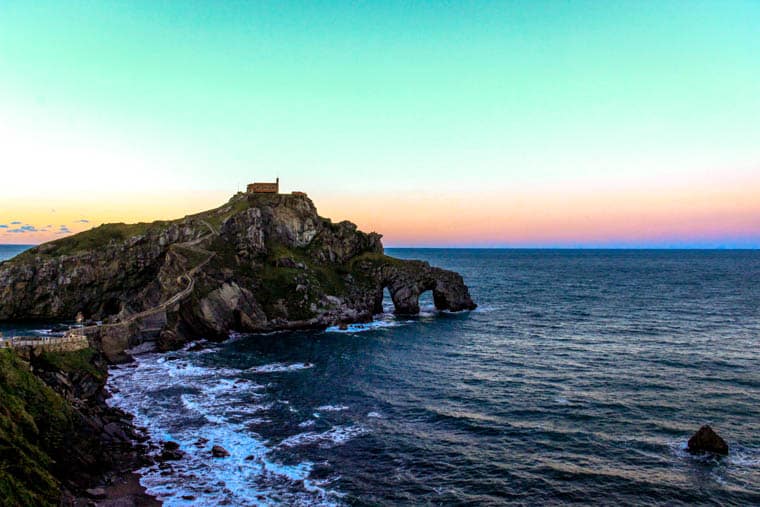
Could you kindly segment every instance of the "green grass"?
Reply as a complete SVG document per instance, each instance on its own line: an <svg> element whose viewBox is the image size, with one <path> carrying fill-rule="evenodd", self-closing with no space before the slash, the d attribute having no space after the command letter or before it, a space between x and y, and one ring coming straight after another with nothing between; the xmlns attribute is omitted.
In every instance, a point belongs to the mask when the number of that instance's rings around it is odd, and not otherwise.
<svg viewBox="0 0 760 507"><path fill-rule="evenodd" d="M107 373L94 365L92 361L95 353L92 349L87 348L76 351L68 352L43 352L40 356L35 359L35 365L46 370L58 370L68 373L81 372L85 372L91 375L99 381L105 381Z"/></svg>
<svg viewBox="0 0 760 507"><path fill-rule="evenodd" d="M253 205L246 199L235 195L229 202L220 207L213 210L203 212L195 215L191 215L190 217L204 220L207 222L218 232L221 225L226 219L251 207Z"/></svg>
<svg viewBox="0 0 760 507"><path fill-rule="evenodd" d="M66 434L74 428L72 409L68 403L27 369L12 350L0 350L0 497L5 505L33 506L42 505L57 505L60 497L60 485L51 472L55 464L50 451L61 451L67 444Z"/></svg>
<svg viewBox="0 0 760 507"><path fill-rule="evenodd" d="M112 241L123 241L131 237L143 235L154 229L159 230L169 222L156 221L158 222L130 224L119 223L105 224L83 232L54 241L23 253L18 257L39 254L54 256L69 255L90 250L101 248Z"/></svg>
<svg viewBox="0 0 760 507"><path fill-rule="evenodd" d="M174 250L181 255L186 259L188 263L187 268L191 269L194 267L199 265L207 260L209 255L203 252L194 249L181 246L175 244L169 247Z"/></svg>

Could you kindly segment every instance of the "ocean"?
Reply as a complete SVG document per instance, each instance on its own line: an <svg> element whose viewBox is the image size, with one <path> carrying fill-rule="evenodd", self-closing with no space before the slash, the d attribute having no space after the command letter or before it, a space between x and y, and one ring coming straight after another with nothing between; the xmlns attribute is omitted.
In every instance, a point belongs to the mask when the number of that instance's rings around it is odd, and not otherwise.
<svg viewBox="0 0 760 507"><path fill-rule="evenodd" d="M420 259L461 273L479 307L474 312L436 313L429 293L422 296L422 313L416 318L394 318L389 298L375 324L338 330L231 336L226 342L161 354L141 353L135 363L114 368L108 384L114 393L110 402L133 414L155 441L175 440L187 455L181 460L143 470L143 485L170 505L499 505L610 504L623 505L760 504L760 251L529 250L387 249L391 256ZM685 451L687 439L703 424L711 424L728 442L732 452L724 459L694 457ZM210 457L211 445L222 445L231 455L220 460Z"/></svg>
<svg viewBox="0 0 760 507"><path fill-rule="evenodd" d="M0 244L0 262L11 258L28 249L33 247L35 245L14 245Z"/></svg>

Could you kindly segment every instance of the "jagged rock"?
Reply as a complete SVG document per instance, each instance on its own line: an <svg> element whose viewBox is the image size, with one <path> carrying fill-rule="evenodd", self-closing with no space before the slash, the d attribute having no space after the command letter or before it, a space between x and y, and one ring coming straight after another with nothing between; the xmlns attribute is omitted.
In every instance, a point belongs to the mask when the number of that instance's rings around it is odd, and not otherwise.
<svg viewBox="0 0 760 507"><path fill-rule="evenodd" d="M166 450L174 451L179 449L180 447L178 443L173 441L165 441L163 444L163 448Z"/></svg>
<svg viewBox="0 0 760 507"><path fill-rule="evenodd" d="M145 456L130 442L131 420L123 411L107 406L105 387L107 365L101 355L87 349L69 353L67 360L60 363L51 359L50 354L32 355L28 363L23 363L12 351L0 351L0 393L7 402L0 411L0 420L9 417L25 421L25 431L6 442L8 450L0 458L0 468L16 471L20 458L27 449L36 448L33 469L15 477L15 486L6 490L7 481L1 480L3 488L2 505L69 505L69 499L76 493L100 499L102 488L92 488L97 484L108 484L113 473L123 470L133 470L146 465ZM5 428L11 428L4 419L0 421ZM21 490L31 497L18 496Z"/></svg>
<svg viewBox="0 0 760 507"><path fill-rule="evenodd" d="M366 322L382 310L383 288L389 288L397 314L418 314L420 293L430 290L438 310L460 311L476 308L460 275L423 262L394 259L384 255L380 234L360 232L351 222L334 223L318 215L313 202L304 195L238 194L222 207L174 221L132 225L111 224L36 247L0 265L0 320L25 318L68 319L80 311L89 319L104 321L104 325L84 328L89 341L112 362L128 362L130 349L153 343L159 351L177 348L196 338L226 339L231 331L254 332L327 327L341 323Z"/></svg>
<svg viewBox="0 0 760 507"><path fill-rule="evenodd" d="M186 453L182 452L178 443L171 441L165 441L162 445L162 452L156 459L157 462L162 463L169 461L174 461L182 459Z"/></svg>
<svg viewBox="0 0 760 507"><path fill-rule="evenodd" d="M182 459L184 456L184 452L177 450L172 451L170 450L164 450L161 454L156 457L156 462L162 463L168 461L176 461Z"/></svg>
<svg viewBox="0 0 760 507"><path fill-rule="evenodd" d="M103 432L113 440L128 442L129 438L126 434L122 427L123 425L118 424L115 422L108 422L103 428Z"/></svg>
<svg viewBox="0 0 760 507"><path fill-rule="evenodd" d="M687 446L690 453L703 453L708 452L721 455L727 455L729 451L728 445L725 440L721 437L708 425L703 425L689 440Z"/></svg>
<svg viewBox="0 0 760 507"><path fill-rule="evenodd" d="M221 458L229 456L231 454L225 449L219 445L214 445L212 448L211 452L213 457L217 458Z"/></svg>

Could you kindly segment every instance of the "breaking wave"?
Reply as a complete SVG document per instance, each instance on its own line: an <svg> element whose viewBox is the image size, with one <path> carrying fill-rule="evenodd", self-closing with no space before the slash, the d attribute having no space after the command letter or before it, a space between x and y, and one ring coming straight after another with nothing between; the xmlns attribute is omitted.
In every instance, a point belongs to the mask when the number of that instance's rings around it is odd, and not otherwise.
<svg viewBox="0 0 760 507"><path fill-rule="evenodd" d="M317 425L313 418L296 426L296 433L273 446L256 429L272 424L272 417L280 407L289 407L287 400L276 400L267 394L268 385L244 375L304 370L315 366L306 362L274 363L242 369L210 366L199 361L210 356L205 349L194 352L185 350L163 355L145 353L136 357L135 363L114 368L109 378L110 404L134 415L136 425L147 429L153 456L160 455L162 441L175 441L184 455L181 459L153 465L140 470L142 484L168 506L191 505L255 505L278 504L303 505L329 505L338 503L343 494L330 488L335 477L310 478L315 462L291 454L284 457L277 453L280 449L314 444L322 448L340 445L366 432L364 428L341 425L319 432L297 432ZM211 448L219 444L231 454L225 458L212 458ZM324 411L341 411L348 407L324 405L317 408Z"/></svg>

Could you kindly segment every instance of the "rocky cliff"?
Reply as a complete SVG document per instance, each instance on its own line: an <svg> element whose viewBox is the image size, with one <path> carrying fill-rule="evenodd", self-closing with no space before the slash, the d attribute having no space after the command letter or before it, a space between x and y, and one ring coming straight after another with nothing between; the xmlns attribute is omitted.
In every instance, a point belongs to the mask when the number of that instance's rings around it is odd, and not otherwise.
<svg viewBox="0 0 760 507"><path fill-rule="evenodd" d="M360 232L351 222L334 223L319 216L311 200L304 195L260 194L238 194L222 207L175 221L134 224L109 224L32 249L0 265L0 320L39 319L70 319L78 312L106 324L86 329L89 337L113 362L123 358L123 350L154 339L160 347L170 348L195 337L226 338L230 331L255 332L327 326L339 323L368 321L382 308L383 288L389 288L397 313L418 313L420 293L431 289L437 309L457 311L476 307L460 275L417 261L405 261L385 256L380 234Z"/></svg>
<svg viewBox="0 0 760 507"><path fill-rule="evenodd" d="M86 504L86 500L78 503L76 498L98 491L93 486L109 482L113 476L126 473L144 464L144 445L135 442L145 439L133 429L130 416L105 404L106 363L95 351L88 349L75 352L47 353L32 356L27 363L10 350L0 350L0 505L26 506ZM138 491L132 498L148 503L151 499Z"/></svg>

